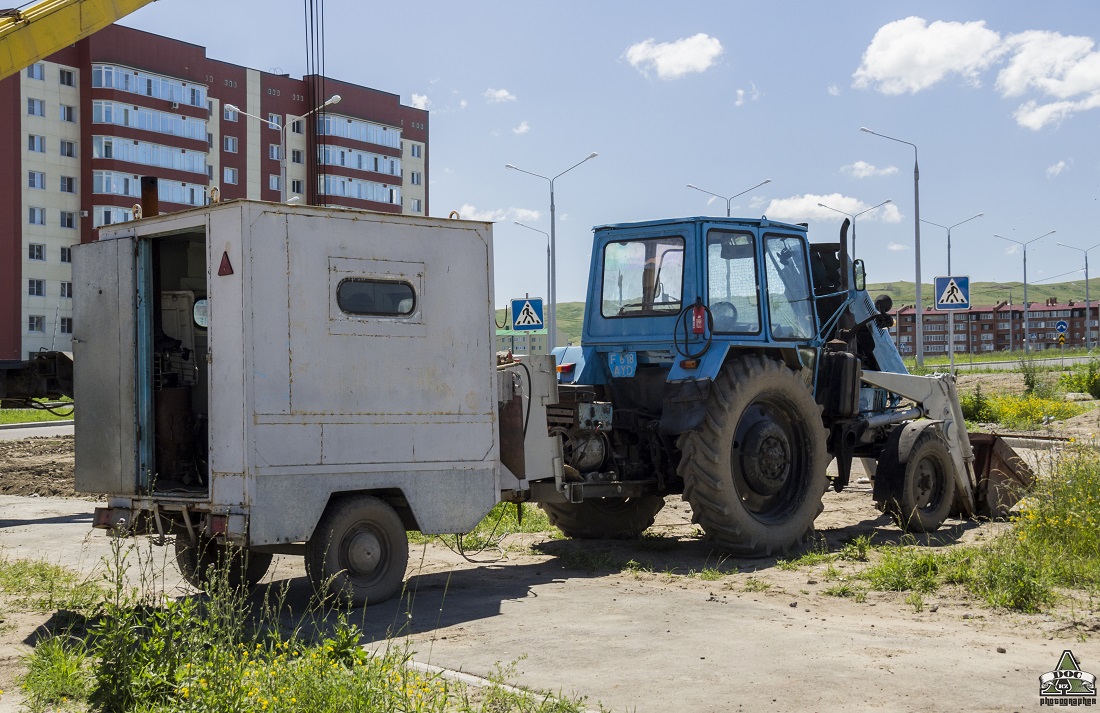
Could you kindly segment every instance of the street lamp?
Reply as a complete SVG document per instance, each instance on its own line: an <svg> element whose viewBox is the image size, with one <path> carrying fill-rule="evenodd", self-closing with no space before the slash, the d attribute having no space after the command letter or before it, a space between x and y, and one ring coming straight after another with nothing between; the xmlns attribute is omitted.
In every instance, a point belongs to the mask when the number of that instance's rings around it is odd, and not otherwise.
<svg viewBox="0 0 1100 713"><path fill-rule="evenodd" d="M323 103L302 115L288 117L280 128L281 137L280 146L280 202L286 202L287 161L286 134L288 126L307 117L320 110L332 105L338 104L341 100L341 96L337 93ZM241 110L233 104L226 104L226 109L266 122L270 125L268 120Z"/></svg>
<svg viewBox="0 0 1100 713"><path fill-rule="evenodd" d="M918 367L923 366L923 354L924 350L923 333L923 317L920 244L919 193L919 174L917 150L917 146L913 143L879 133L862 126L859 131L911 146L914 150L914 240L915 262L915 300L918 307L916 317L916 338L917 342L916 363Z"/></svg>
<svg viewBox="0 0 1100 713"><path fill-rule="evenodd" d="M727 205L727 217L731 217L731 203L733 199L771 182L771 179L765 179L765 180L748 189L727 198L718 194L711 192L689 183L687 187L721 199L726 201Z"/></svg>
<svg viewBox="0 0 1100 713"><path fill-rule="evenodd" d="M855 214L851 214L831 207L822 203L817 203L818 206L844 215L852 219L852 242L851 259L855 260L856 232L856 218L859 216L892 202L891 198L881 203L872 207L866 209Z"/></svg>
<svg viewBox="0 0 1100 713"><path fill-rule="evenodd" d="M544 235L547 239L547 291L549 292L550 288L551 274L551 257L550 238L549 234L544 231L538 229L514 220L514 224L518 226Z"/></svg>
<svg viewBox="0 0 1100 713"><path fill-rule="evenodd" d="M1087 350L1091 350L1090 339L1090 312L1091 314L1089 291L1089 283L1088 260L1087 256L1088 252L1100 246L1100 244L1084 249L1059 242L1056 245L1080 251L1084 256L1085 289L1086 305L1085 332L1085 345Z"/></svg>
<svg viewBox="0 0 1100 713"><path fill-rule="evenodd" d="M556 179L591 159L597 157L598 153L592 152L585 158L553 177L549 177L522 169L510 164L506 164L505 168L514 170L549 181L550 193L550 211L551 219L550 244L551 262L549 292L549 311L547 317L549 350L552 351L557 345L556 320L556 211L554 184Z"/></svg>
<svg viewBox="0 0 1100 713"><path fill-rule="evenodd" d="M951 264L951 230L956 227L984 215L984 213L979 213L971 217L950 226L944 226L934 222L926 220L922 220L922 222L947 230L947 275L952 277ZM954 331L954 309L948 312L948 346L950 369L952 374L954 374L954 351L953 347ZM971 332L968 331L968 339Z"/></svg>
<svg viewBox="0 0 1100 713"><path fill-rule="evenodd" d="M1028 284L1027 279L1027 245L1055 233L1055 229L1034 239L1024 242L1012 239L995 233L994 236L1007 241L1015 243L1023 247L1023 289L1024 325L1024 340L1025 354L1030 352L1029 327L1029 305L1027 297Z"/></svg>

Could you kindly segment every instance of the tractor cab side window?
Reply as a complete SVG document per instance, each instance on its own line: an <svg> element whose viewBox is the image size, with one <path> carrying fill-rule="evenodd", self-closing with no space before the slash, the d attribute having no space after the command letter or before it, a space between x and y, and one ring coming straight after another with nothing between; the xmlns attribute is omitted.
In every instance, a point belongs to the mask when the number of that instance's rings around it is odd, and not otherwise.
<svg viewBox="0 0 1100 713"><path fill-rule="evenodd" d="M756 238L751 234L718 230L710 230L707 236L707 262L708 304L713 320L713 332L721 333L759 334L760 330L759 292L757 282Z"/></svg>
<svg viewBox="0 0 1100 713"><path fill-rule="evenodd" d="M684 259L684 239L678 236L611 242L604 247L601 314L605 317L662 316L678 314L682 307L682 290Z"/></svg>
<svg viewBox="0 0 1100 713"><path fill-rule="evenodd" d="M805 243L801 237L787 235L766 235L765 240L765 257L767 280L767 290L772 336L778 339L805 339L814 335L815 329L812 294L809 284Z"/></svg>

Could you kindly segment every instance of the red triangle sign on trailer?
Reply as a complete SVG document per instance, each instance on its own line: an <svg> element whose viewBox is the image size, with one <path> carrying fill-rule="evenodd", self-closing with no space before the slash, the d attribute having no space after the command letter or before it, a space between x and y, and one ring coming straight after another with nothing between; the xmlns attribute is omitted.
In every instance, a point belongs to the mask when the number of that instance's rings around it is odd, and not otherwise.
<svg viewBox="0 0 1100 713"><path fill-rule="evenodd" d="M223 254L218 271L218 276L225 276L234 274L234 271L230 262L227 250Z"/></svg>

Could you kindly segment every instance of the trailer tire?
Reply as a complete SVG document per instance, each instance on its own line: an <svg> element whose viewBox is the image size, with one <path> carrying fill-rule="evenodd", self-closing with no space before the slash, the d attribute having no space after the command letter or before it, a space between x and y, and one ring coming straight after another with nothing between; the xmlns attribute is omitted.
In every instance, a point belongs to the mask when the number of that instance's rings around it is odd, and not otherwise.
<svg viewBox="0 0 1100 713"><path fill-rule="evenodd" d="M602 498L583 501L579 503L539 503L539 507L545 511L551 524L557 527L568 537L575 539L636 539L654 523L657 514L664 506L665 500L656 494L628 498Z"/></svg>
<svg viewBox="0 0 1100 713"><path fill-rule="evenodd" d="M893 450L885 451L877 469L878 477L894 479L895 484L895 495L884 502L881 506L895 521L903 531L929 533L937 530L947 518L953 505L956 487L954 476L954 466L947 443L934 429L926 429L915 441L904 464L898 463L898 454Z"/></svg>
<svg viewBox="0 0 1100 713"><path fill-rule="evenodd" d="M222 544L211 538L199 536L197 543L192 544L184 532L176 536L174 545L176 561L183 579L194 588L205 591L211 586L211 578L221 576L220 570L224 567L227 584L232 588L254 587L262 580L272 561L272 555Z"/></svg>
<svg viewBox="0 0 1100 713"><path fill-rule="evenodd" d="M684 499L693 507L693 521L701 526L708 539L734 554L745 556L776 556L802 546L812 533L813 522L823 509L822 498L827 485L826 469L829 461L821 409L800 377L780 362L758 355L750 355L727 364L714 381L702 426L681 436L680 443L682 455L678 471L684 481Z"/></svg>
<svg viewBox="0 0 1100 713"><path fill-rule="evenodd" d="M324 599L334 594L353 606L381 603L398 593L404 580L409 551L407 534L400 516L389 504L373 496L357 495L341 498L330 503L307 544L305 558L307 574L316 593Z"/></svg>

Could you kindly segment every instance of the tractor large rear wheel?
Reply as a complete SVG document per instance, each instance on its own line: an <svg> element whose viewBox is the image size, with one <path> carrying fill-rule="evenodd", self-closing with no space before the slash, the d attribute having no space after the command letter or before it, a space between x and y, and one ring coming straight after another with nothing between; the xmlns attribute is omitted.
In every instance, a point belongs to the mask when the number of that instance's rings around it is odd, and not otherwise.
<svg viewBox="0 0 1100 713"><path fill-rule="evenodd" d="M713 542L735 554L749 556L779 555L801 546L812 532L813 522L823 509L822 498L827 483L826 470L829 459L820 408L804 382L782 363L755 354L727 364L713 383L703 426L681 437L682 458L678 469L685 483L684 499L692 506L694 520Z"/></svg>
<svg viewBox="0 0 1100 713"><path fill-rule="evenodd" d="M545 511L550 522L561 530L568 537L576 539L633 539L639 537L655 520L656 515L664 506L664 499L654 494L637 497L616 499L606 498L588 500L578 503L540 503L539 507Z"/></svg>

